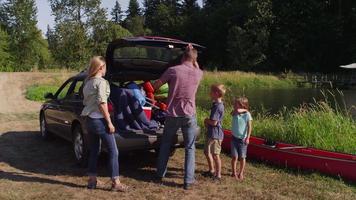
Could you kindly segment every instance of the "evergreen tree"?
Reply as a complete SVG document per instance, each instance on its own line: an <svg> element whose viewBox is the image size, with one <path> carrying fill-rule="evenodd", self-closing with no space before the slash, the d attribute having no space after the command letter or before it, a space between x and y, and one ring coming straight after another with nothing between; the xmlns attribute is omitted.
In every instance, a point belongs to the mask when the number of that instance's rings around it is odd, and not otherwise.
<svg viewBox="0 0 356 200"><path fill-rule="evenodd" d="M118 1L117 2L116 0L115 5L111 12L112 20L114 22L117 24L121 24L122 22L123 13L121 9L121 7Z"/></svg>
<svg viewBox="0 0 356 200"><path fill-rule="evenodd" d="M153 16L154 16L157 9L157 7L160 3L160 0L145 0L143 4L144 5L144 9L145 25L146 27L151 28L154 26L155 22L153 20Z"/></svg>
<svg viewBox="0 0 356 200"><path fill-rule="evenodd" d="M129 31L135 36L141 36L146 35L151 33L151 31L150 30L145 28L144 25L144 18L141 16L136 16L126 19L125 24L125 28Z"/></svg>
<svg viewBox="0 0 356 200"><path fill-rule="evenodd" d="M193 15L200 10L199 6L197 2L197 0L183 0L182 9L182 14L186 16L191 16Z"/></svg>
<svg viewBox="0 0 356 200"><path fill-rule="evenodd" d="M245 6L240 6L247 11L246 16L247 18L245 22L241 24L237 24L229 29L227 40L228 41L227 48L228 58L229 64L241 70L250 70L266 60L266 56L270 33L270 27L274 17L272 13L272 4L270 0L255 0L250 2Z"/></svg>
<svg viewBox="0 0 356 200"><path fill-rule="evenodd" d="M127 30L123 28L118 24L117 23L108 21L106 17L106 11L103 9L99 9L93 18L92 22L91 20L92 33L90 37L90 41L92 52L92 54L97 55L105 55L108 43L116 39L124 37L131 36L131 33Z"/></svg>
<svg viewBox="0 0 356 200"><path fill-rule="evenodd" d="M179 2L175 0L158 1L156 0L150 1L146 0L144 4L145 8L145 25L151 30L153 34L158 35L170 37L174 37L178 38L182 36L182 26L183 18L180 13L180 6Z"/></svg>
<svg viewBox="0 0 356 200"><path fill-rule="evenodd" d="M134 36L139 36L149 34L151 33L150 29L145 28L145 20L143 16L141 16L141 10L139 6L139 4L137 0L130 0L129 3L128 10L126 11L127 15L127 16L124 22L124 27L130 31ZM148 2L143 2L146 3Z"/></svg>
<svg viewBox="0 0 356 200"><path fill-rule="evenodd" d="M9 52L9 38L7 33L0 27L0 71L12 71L11 64L12 66L11 57L11 56Z"/></svg>
<svg viewBox="0 0 356 200"><path fill-rule="evenodd" d="M49 54L47 50L47 43L42 36L41 31L36 27L37 23L37 12L36 5L34 0L8 0L3 3L3 8L6 12L7 16L6 19L6 24L8 31L9 35L11 35L9 52L13 57L15 62L14 65L16 71L27 71L37 67L41 68L42 67L47 64L49 58Z"/></svg>
<svg viewBox="0 0 356 200"><path fill-rule="evenodd" d="M142 15L141 14L141 12L139 4L137 0L131 0L129 1L128 10L126 11L127 17L128 19L138 16Z"/></svg>

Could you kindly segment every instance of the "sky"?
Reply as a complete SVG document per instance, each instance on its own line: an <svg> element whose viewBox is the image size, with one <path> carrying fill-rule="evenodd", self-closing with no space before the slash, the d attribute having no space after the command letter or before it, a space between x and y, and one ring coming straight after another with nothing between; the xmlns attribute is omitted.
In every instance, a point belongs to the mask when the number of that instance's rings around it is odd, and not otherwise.
<svg viewBox="0 0 356 200"><path fill-rule="evenodd" d="M44 35L47 31L47 25L50 25L50 27L54 27L54 18L51 14L51 9L48 0L36 0L36 2L38 10L37 16L38 22L37 26L41 29ZM102 0L102 4L101 6L105 8L110 12L113 7L115 3L115 0ZM128 4L129 0L117 0L120 4L123 11L126 11ZM199 5L201 6L202 4L202 0L198 0ZM142 8L142 4L143 0L139 0Z"/></svg>

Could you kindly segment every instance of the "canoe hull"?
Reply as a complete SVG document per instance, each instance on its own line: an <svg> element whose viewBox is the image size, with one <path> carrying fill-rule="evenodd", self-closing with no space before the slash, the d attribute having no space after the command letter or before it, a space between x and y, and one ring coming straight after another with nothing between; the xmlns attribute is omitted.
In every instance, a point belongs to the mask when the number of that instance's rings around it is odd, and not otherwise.
<svg viewBox="0 0 356 200"><path fill-rule="evenodd" d="M266 139L255 137L251 137L248 149L247 156L252 159L263 161L268 163L284 167L305 170L311 170L320 172L326 174L339 177L346 180L356 181L356 155L338 153L311 148L302 148L295 145L283 143L277 143L272 146L266 144ZM223 150L228 153L230 152L232 135L230 130L224 130L224 139L222 145Z"/></svg>

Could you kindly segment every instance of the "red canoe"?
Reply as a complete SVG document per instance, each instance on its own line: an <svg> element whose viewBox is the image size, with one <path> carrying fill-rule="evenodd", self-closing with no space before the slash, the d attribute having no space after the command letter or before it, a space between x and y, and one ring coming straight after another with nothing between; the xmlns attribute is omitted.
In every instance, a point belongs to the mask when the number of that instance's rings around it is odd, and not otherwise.
<svg viewBox="0 0 356 200"><path fill-rule="evenodd" d="M285 167L306 170L313 170L330 175L340 177L346 180L356 181L356 155L339 153L321 150L313 148L299 146L291 144L281 143L279 142L272 145L268 145L266 139L255 137L251 137L247 155L250 158ZM230 152L232 135L230 130L224 130L224 139L222 143L222 149L228 153Z"/></svg>

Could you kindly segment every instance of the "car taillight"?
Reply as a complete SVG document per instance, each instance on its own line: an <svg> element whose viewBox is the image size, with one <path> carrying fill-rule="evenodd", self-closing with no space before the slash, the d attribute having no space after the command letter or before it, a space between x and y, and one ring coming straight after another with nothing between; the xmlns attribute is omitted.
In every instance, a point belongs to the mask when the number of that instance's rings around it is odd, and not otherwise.
<svg viewBox="0 0 356 200"><path fill-rule="evenodd" d="M108 104L108 111L111 115L114 111L114 110L113 106L111 102L108 102L107 106Z"/></svg>

